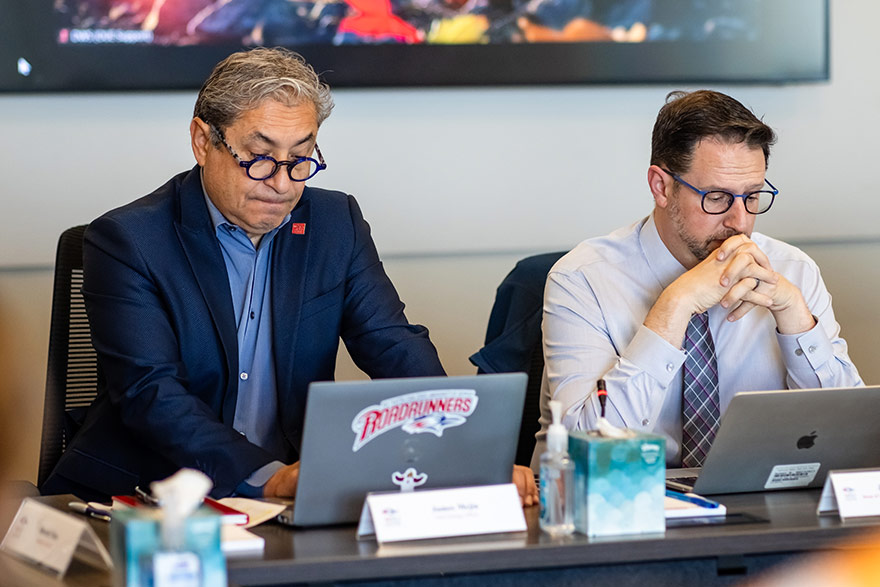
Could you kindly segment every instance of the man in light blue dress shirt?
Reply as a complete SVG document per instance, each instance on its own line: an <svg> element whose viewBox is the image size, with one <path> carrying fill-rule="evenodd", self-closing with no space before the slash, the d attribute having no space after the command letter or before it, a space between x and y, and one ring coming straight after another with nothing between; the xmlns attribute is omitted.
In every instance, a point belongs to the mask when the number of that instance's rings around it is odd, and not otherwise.
<svg viewBox="0 0 880 587"><path fill-rule="evenodd" d="M571 429L595 429L600 412L596 380L604 379L608 388L606 416L610 423L666 436L668 466L679 466L681 459L684 334L692 315L706 312L716 351L720 410L722 414L734 394L741 391L862 385L833 313L831 299L815 263L797 248L753 231L757 215L768 211L779 191L764 177L775 133L739 102L719 92L672 93L658 115L653 131L651 164L646 177L655 203L653 214L606 236L585 240L557 262L549 274L544 297L543 340L546 363L541 398L541 429L536 455L543 451L543 436L550 422L548 400L560 399L565 409L564 423Z"/></svg>

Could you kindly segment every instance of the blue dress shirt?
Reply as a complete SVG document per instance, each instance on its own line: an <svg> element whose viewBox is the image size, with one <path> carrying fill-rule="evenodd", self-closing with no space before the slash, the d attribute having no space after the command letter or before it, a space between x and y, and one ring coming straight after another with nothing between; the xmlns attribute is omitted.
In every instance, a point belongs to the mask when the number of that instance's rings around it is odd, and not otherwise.
<svg viewBox="0 0 880 587"><path fill-rule="evenodd" d="M667 464L680 466L682 369L686 354L643 325L644 319L662 291L686 271L661 240L651 216L603 237L586 240L557 262L549 273L544 299L543 340L546 363L541 396L541 430L535 456L543 452L543 438L550 422L549 399L561 400L565 425L570 429L595 429L601 408L595 393L597 379L605 378L608 393L606 418L614 424L666 436ZM719 396L722 414L734 394L741 391L850 386L863 384L849 356L831 305L831 299L815 263L799 249L756 232L750 237L768 257L774 269L799 288L818 323L809 331L788 336L778 333L772 313L758 307L736 322L726 322L728 310L718 305L708 310L709 326L715 343L719 375Z"/></svg>
<svg viewBox="0 0 880 587"><path fill-rule="evenodd" d="M272 342L272 330L270 288L271 275L270 262L275 234L291 219L289 213L280 225L264 235L255 247L243 229L228 222L206 194L205 199L218 239L227 271L237 328L239 369L238 392L233 427L250 441L271 453L277 460L257 470L237 488L237 493L254 497L262 495L262 487L274 473L293 458L293 450L278 426L278 405Z"/></svg>

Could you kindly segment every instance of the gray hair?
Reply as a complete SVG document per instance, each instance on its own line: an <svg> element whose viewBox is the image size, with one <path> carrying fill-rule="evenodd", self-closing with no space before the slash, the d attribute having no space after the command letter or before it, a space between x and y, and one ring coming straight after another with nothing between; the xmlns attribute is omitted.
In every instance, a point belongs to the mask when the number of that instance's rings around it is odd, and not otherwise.
<svg viewBox="0 0 880 587"><path fill-rule="evenodd" d="M314 105L319 126L329 115L334 105L329 86L321 81L318 75L301 55L283 48L257 48L233 53L215 66L211 74L201 88L194 109L194 116L223 130L235 122L243 113L258 107L264 100L271 99L289 106L296 106L307 102Z"/></svg>

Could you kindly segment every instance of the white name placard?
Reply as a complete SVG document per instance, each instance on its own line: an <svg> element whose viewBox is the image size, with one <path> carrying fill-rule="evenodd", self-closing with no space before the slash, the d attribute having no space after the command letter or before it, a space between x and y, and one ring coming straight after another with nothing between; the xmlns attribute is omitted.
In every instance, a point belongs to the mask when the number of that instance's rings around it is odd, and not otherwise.
<svg viewBox="0 0 880 587"><path fill-rule="evenodd" d="M26 498L22 503L0 546L4 551L42 567L58 577L63 576L74 556L90 564L112 569L111 557L92 529L85 520L63 512L31 498Z"/></svg>
<svg viewBox="0 0 880 587"><path fill-rule="evenodd" d="M842 521L849 518L871 516L880 516L880 469L853 469L829 471L817 509L817 514L829 513L837 511Z"/></svg>
<svg viewBox="0 0 880 587"><path fill-rule="evenodd" d="M370 493L366 498L358 531L358 537L374 534L378 543L494 533L525 531L527 527L518 493L514 483L497 485L403 492Z"/></svg>

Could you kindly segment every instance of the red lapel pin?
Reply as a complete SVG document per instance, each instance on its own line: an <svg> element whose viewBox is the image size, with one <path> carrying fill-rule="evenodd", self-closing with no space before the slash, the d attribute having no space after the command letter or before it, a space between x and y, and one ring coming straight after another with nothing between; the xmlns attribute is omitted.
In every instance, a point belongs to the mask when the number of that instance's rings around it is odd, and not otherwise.
<svg viewBox="0 0 880 587"><path fill-rule="evenodd" d="M291 228L291 234L301 235L305 234L306 224L304 223L292 223Z"/></svg>

